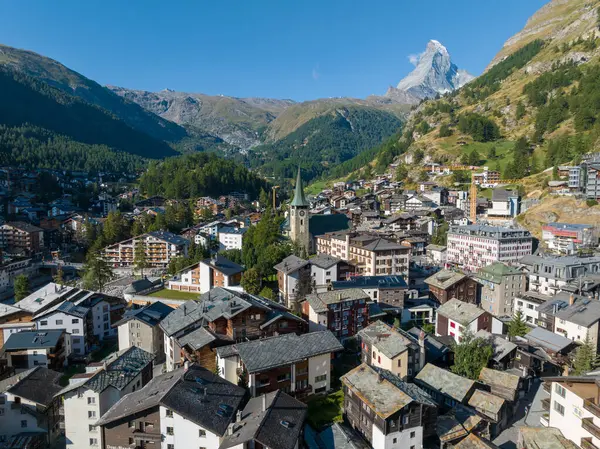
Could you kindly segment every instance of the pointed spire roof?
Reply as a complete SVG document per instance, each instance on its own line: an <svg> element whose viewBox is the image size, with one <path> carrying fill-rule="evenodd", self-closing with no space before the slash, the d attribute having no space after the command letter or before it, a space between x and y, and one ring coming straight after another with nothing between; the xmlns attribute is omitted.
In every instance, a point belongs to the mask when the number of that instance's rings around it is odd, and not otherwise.
<svg viewBox="0 0 600 449"><path fill-rule="evenodd" d="M297 177L293 199L290 206L298 206L302 207L303 206L308 207L309 203L305 197L301 175L300 166L298 169Z"/></svg>

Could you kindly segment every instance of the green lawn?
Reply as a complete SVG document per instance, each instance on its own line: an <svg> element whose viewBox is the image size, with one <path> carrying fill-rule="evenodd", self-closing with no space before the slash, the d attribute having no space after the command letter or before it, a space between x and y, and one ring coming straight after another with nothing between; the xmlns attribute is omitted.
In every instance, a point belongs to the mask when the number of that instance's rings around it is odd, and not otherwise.
<svg viewBox="0 0 600 449"><path fill-rule="evenodd" d="M308 422L316 431L327 425L342 421L344 395L342 390L339 390L327 396L322 396L311 399L308 403Z"/></svg>
<svg viewBox="0 0 600 449"><path fill-rule="evenodd" d="M324 181L318 181L308 185L305 189L305 193L309 195L316 195L322 191L323 190L327 188L327 183Z"/></svg>
<svg viewBox="0 0 600 449"><path fill-rule="evenodd" d="M191 300L199 298L199 293L191 292L184 292L175 290L163 289L152 293L147 296L155 297L171 299L184 300Z"/></svg>

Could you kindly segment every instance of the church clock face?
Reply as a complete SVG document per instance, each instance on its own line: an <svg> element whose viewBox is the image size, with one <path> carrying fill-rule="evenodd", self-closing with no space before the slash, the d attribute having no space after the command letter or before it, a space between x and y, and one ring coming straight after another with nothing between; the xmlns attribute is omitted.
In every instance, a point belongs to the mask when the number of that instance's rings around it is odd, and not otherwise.
<svg viewBox="0 0 600 449"><path fill-rule="evenodd" d="M302 218L305 214L305 211L301 210L300 212L299 210L299 214Z"/></svg>

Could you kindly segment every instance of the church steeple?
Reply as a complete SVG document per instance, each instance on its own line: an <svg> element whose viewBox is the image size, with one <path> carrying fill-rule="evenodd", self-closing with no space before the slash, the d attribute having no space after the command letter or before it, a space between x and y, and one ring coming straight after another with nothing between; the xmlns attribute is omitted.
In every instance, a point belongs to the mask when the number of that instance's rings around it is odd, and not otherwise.
<svg viewBox="0 0 600 449"><path fill-rule="evenodd" d="M294 196L290 206L301 207L308 207L309 203L305 197L301 175L300 167L298 167L297 177L295 187Z"/></svg>

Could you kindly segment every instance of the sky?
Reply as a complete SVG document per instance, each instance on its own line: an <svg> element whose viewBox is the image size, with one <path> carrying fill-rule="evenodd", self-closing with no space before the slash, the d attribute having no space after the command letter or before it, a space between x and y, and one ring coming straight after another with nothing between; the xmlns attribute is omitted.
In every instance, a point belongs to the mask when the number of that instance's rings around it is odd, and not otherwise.
<svg viewBox="0 0 600 449"><path fill-rule="evenodd" d="M344 96L363 98L372 94L382 94L412 70L411 57L422 52L430 39L436 39L447 47L455 63L475 75L480 74L509 37L521 30L527 19L548 0L202 0L2 0L0 4L0 43L41 53L102 84L154 91L167 88L179 91L246 97L288 98L300 101L318 98Z"/></svg>

